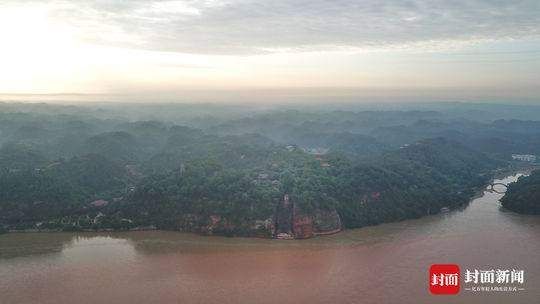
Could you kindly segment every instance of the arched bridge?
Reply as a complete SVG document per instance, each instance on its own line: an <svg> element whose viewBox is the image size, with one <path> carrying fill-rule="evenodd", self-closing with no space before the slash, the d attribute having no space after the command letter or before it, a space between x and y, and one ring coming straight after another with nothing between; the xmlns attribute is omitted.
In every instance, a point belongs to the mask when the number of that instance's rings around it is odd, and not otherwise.
<svg viewBox="0 0 540 304"><path fill-rule="evenodd" d="M503 183L497 182L499 183L492 183L488 186L487 191L494 192L494 193L503 194L507 191L508 187L508 185ZM504 186L504 191L500 191L496 189L495 190L495 186Z"/></svg>

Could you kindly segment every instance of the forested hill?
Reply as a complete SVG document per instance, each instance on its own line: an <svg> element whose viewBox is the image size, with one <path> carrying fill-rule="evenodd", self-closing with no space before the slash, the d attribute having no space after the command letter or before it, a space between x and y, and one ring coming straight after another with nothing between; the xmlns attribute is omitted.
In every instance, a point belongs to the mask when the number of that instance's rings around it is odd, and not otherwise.
<svg viewBox="0 0 540 304"><path fill-rule="evenodd" d="M518 181L509 185L507 191L501 201L503 207L504 207L515 212L526 214L540 214L540 170L536 170L529 176L520 177Z"/></svg>
<svg viewBox="0 0 540 304"><path fill-rule="evenodd" d="M295 205L295 212L312 221L316 231L324 232L325 226L335 229L358 227L437 213L443 207L453 208L466 203L475 188L486 182L497 163L484 155L443 139L425 140L404 148L358 163L338 155L331 154L320 156L309 154L297 148L272 145L254 136L250 145L233 145L246 138L228 137L229 138L200 139L170 155L169 169L154 170L139 172L137 165L120 158L110 160L99 154L90 154L47 163L38 168L5 168L0 174L2 221L8 228L73 229L125 229L143 226L154 226L158 228L232 235L275 236L275 218L286 194ZM195 153L200 149L207 152ZM294 233L292 225L289 230Z"/></svg>
<svg viewBox="0 0 540 304"><path fill-rule="evenodd" d="M454 208L467 203L474 191L485 184L490 177L490 172L502 164L489 158L485 155L471 150L454 142L440 138L429 140L424 140L357 165L346 168L336 173L337 179L337 197L339 211L348 227L358 227L437 213L444 207Z"/></svg>
<svg viewBox="0 0 540 304"><path fill-rule="evenodd" d="M429 111L351 111L305 112L295 110L246 113L241 111L201 112L203 116L189 116L196 112L188 105L180 116L182 107L170 105L154 113L148 105L146 115L155 120L132 120L106 109L89 109L79 113L71 107L59 107L56 115L53 106L21 107L21 111L0 111L0 227L6 229L75 230L157 228L235 235L243 235L308 237L314 235L437 213L444 207L454 208L465 204L476 189L488 181L494 169L507 166L513 154L533 154L538 150L539 124L534 121L502 120L489 122L462 120L443 112ZM132 107L126 106L126 113L136 112Z"/></svg>

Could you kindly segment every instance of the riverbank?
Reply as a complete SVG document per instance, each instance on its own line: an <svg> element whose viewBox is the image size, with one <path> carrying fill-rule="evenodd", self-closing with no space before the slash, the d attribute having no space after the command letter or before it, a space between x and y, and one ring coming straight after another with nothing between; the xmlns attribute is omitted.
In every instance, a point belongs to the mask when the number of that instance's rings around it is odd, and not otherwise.
<svg viewBox="0 0 540 304"><path fill-rule="evenodd" d="M431 264L452 263L462 266L483 269L488 266L505 268L525 269L524 291L476 293L462 289L458 295L437 298L438 303L464 303L479 304L499 302L521 304L536 303L540 295L540 266L534 253L539 252L540 217L499 211L500 194L486 192L484 196L473 200L465 210L355 229L349 229L335 235L298 241L281 242L268 239L209 237L188 233L160 231L83 233L14 233L0 236L0 294L4 303L147 303L151 302L176 303L297 303L431 303L435 300L426 287L426 274ZM499 180L506 183L515 180L515 175Z"/></svg>
<svg viewBox="0 0 540 304"><path fill-rule="evenodd" d="M149 226L143 226L126 229L100 228L102 229L85 229L74 227L69 227L69 229L39 229L35 228L27 229L4 229L0 233L43 233L66 232L87 232L91 233L102 232L150 231L154 230L173 231L191 232L203 235L221 235L218 233L212 233L196 231L173 230L165 229L160 229L153 225ZM250 235L225 235L223 236L236 237L275 238L282 239L306 239L320 236L336 234L348 228L341 226L340 216L336 213L334 217L339 218L333 221L339 222L339 226L323 231L314 230L313 227L305 227L314 222L313 219L306 221L302 216L303 221L299 221L290 229L301 228L301 232L297 238L293 232L289 237L277 237L278 233L270 235L260 235L256 234ZM465 202L462 204L449 210L454 210L467 207L470 202L482 196L487 186L492 183L497 179L509 176L513 176L520 173L526 175L530 174L530 172L539 166L522 166L510 165L509 167L497 169L491 173L491 178L483 186L471 189L474 194ZM428 214L422 217L440 213L440 209L435 212ZM360 228L369 227L370 226L364 226Z"/></svg>
<svg viewBox="0 0 540 304"><path fill-rule="evenodd" d="M524 178L520 178L517 182L510 185L501 200L501 205L507 210L521 214L534 215L540 215L540 171L537 170L532 172Z"/></svg>
<svg viewBox="0 0 540 304"><path fill-rule="evenodd" d="M90 232L94 233L99 232L119 232L126 231L124 232L133 231L149 231L160 230L153 226L146 226L142 227L136 227L128 229L114 229L110 228L96 229L74 229L72 230L54 229L10 229L4 232L8 233L43 233L66 232Z"/></svg>
<svg viewBox="0 0 540 304"><path fill-rule="evenodd" d="M293 216L293 224L291 229L295 229L300 231L303 233L292 233L290 237L277 237L278 233L266 236L254 235L240 235L243 237L272 238L287 239L306 239L314 237L335 234L348 229L341 226L340 216L336 213L331 217L334 222L340 223L326 230L318 229L313 229L313 227L306 227L310 224L313 225L313 219L306 222L303 216L299 218L305 221L297 221ZM65 232L90 232L88 233L103 232L132 231L149 231L153 230L178 231L178 230L159 229L155 226L147 226L135 227L127 229L115 229L111 228L91 229L85 229L77 227L72 227L70 226L66 229L59 228L57 229L40 229L36 228L28 229L9 229L3 232L12 233L42 233ZM456 208L466 207L469 202L480 196L481 196L487 185L494 180L497 176L513 174L517 174L517 171L511 171L510 168L504 168L492 173L493 176L487 184L473 190L475 194L469 198L469 200ZM196 231L182 231L185 232L193 232L202 235L212 235L215 233L203 233ZM318 216L319 223L322 219L330 217L327 214L326 217ZM440 210L436 210L436 212L426 215L436 214L440 212ZM305 231L309 231L311 233L306 233ZM300 237L295 237L297 235Z"/></svg>

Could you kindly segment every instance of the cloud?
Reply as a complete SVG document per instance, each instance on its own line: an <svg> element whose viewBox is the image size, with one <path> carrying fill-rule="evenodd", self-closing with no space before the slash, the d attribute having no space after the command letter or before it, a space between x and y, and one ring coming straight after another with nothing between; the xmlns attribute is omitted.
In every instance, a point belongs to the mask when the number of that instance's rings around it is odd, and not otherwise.
<svg viewBox="0 0 540 304"><path fill-rule="evenodd" d="M213 54L253 54L286 50L291 51L361 50L405 48L420 49L443 49L479 41L508 40L540 37L540 1L458 0L454 1L438 0L427 1L407 0L364 1L360 0L223 0L149 1L92 0L88 1L50 1L46 3L50 18L55 22L73 28L79 39L91 43L161 51ZM22 1L27 5L31 5L32 1Z"/></svg>

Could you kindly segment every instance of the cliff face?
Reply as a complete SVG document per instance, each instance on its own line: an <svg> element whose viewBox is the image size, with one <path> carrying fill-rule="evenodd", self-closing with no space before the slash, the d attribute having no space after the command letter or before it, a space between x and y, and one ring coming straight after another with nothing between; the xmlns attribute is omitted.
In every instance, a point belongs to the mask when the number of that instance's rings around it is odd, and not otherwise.
<svg viewBox="0 0 540 304"><path fill-rule="evenodd" d="M342 230L342 226L341 219L337 211L334 208L333 210L327 211L319 210L315 213L313 222L314 226L315 235L323 235L336 233Z"/></svg>
<svg viewBox="0 0 540 304"><path fill-rule="evenodd" d="M317 210L313 215L299 214L295 213L293 224L293 231L295 239L301 239L308 238L319 235L326 235L336 233L342 230L340 217L336 210Z"/></svg>
<svg viewBox="0 0 540 304"><path fill-rule="evenodd" d="M284 195L283 201L278 205L275 214L275 236L279 238L288 238L292 237L293 233L294 211L294 205L289 199L289 195Z"/></svg>
<svg viewBox="0 0 540 304"><path fill-rule="evenodd" d="M315 235L314 230L314 224L313 217L308 215L295 215L293 221L293 230L294 238L299 239L309 238L314 236Z"/></svg>
<svg viewBox="0 0 540 304"><path fill-rule="evenodd" d="M191 214L185 215L177 220L175 227L179 230L195 232L210 235L215 234L219 235L244 236L250 236L267 238L288 239L304 239L313 237L319 235L325 235L339 232L342 228L341 218L335 209L329 210L318 210L309 214L304 212L290 200L288 195L284 195L283 199L276 208L273 218L254 220L244 223L234 225L225 217L218 215L211 215L207 217L202 217Z"/></svg>
<svg viewBox="0 0 540 304"><path fill-rule="evenodd" d="M336 210L316 210L314 213L310 214L305 213L292 202L289 199L288 195L285 195L283 200L276 210L275 221L276 230L273 236L279 239L303 239L312 237L317 235L332 234L340 231L342 227L340 217Z"/></svg>

